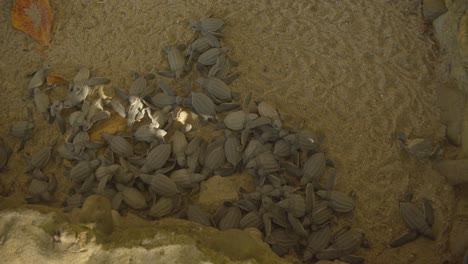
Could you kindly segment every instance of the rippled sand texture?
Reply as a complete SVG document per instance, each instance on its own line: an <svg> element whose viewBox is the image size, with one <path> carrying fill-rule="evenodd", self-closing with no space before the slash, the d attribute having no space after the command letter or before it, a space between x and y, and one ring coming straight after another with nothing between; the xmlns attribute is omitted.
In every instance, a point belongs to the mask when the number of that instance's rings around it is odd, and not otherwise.
<svg viewBox="0 0 468 264"><path fill-rule="evenodd" d="M256 97L262 97L277 105L287 124L296 126L303 118L307 128L321 131L326 137L322 149L339 165L337 190L356 193L357 207L353 214L339 217L341 224L349 224L365 232L370 239L371 249L361 249L357 254L365 256L369 263L439 263L450 258L447 251L448 220L454 200L452 189L445 184L445 180L432 169L430 161L416 161L400 151L393 134L400 129L415 137L427 137L438 143L443 142L443 130L435 104L434 88L438 85L433 70L438 57L431 40L423 34L423 24L414 1L310 1L306 0L290 1L277 0L265 1L153 1L98 1L82 0L78 1L52 1L55 22L52 46L49 50L49 58L53 71L70 80L80 66L92 67L94 75L111 78L113 87L129 87L130 80L129 70L148 71L155 65L161 68L167 67L166 59L161 50L166 44L187 43L195 36L187 24L210 13L221 18L228 18L224 44L234 48L229 57L239 62L241 77L231 85L232 89L243 93L252 90ZM13 30L8 19L12 1L1 7L0 26L0 108L1 132L4 136L10 123L21 118L22 90L27 84L26 74L38 69L44 59L34 51L35 44L21 32ZM425 197L433 200L436 214L435 228L438 238L436 242L420 239L399 249L387 248L388 242L406 231L399 217L398 202L406 191L414 192L416 200ZM10 170L2 178L1 194L25 193L27 179L17 167L23 165L20 155L14 155L10 162ZM36 115L38 130L24 150L31 152L46 144L57 131L55 127L49 127ZM66 194L64 184L56 196L60 201ZM10 142L18 140L6 136Z"/></svg>

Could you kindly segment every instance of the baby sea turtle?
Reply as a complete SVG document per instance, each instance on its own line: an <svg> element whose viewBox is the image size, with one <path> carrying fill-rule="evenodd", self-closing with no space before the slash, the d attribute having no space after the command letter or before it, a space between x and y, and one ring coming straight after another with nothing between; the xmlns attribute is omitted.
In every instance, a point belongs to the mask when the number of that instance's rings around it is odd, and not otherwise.
<svg viewBox="0 0 468 264"><path fill-rule="evenodd" d="M398 247L403 245L414 240L421 235L434 241L435 236L431 228L434 220L433 211L432 206L429 200L423 198L423 204L424 212L417 208L413 203L407 202L400 202L400 213L403 220L410 231L402 236L391 242L390 243L390 247Z"/></svg>
<svg viewBox="0 0 468 264"><path fill-rule="evenodd" d="M409 154L419 159L422 159L429 158L433 156L437 153L439 149L438 147L434 148L430 140L426 139L416 138L418 139L408 139L407 135L403 132L398 132L397 135L398 140L399 138L399 143L402 149L403 149Z"/></svg>
<svg viewBox="0 0 468 264"><path fill-rule="evenodd" d="M24 148L24 144L32 137L33 130L35 127L34 119L33 118L32 111L30 107L28 107L27 110L27 116L28 120L26 121L21 121L17 123L10 128L10 134L13 136L20 138L20 143L18 148L18 152Z"/></svg>
<svg viewBox="0 0 468 264"><path fill-rule="evenodd" d="M3 139L4 138L0 137L0 172L5 168L8 162L10 155L11 157L12 151L10 147L9 147Z"/></svg>
<svg viewBox="0 0 468 264"><path fill-rule="evenodd" d="M167 46L163 49L164 51L167 55L169 63L170 69L172 71L160 71L159 74L165 76L175 78L180 80L185 70L186 65L185 64L185 58L182 52L185 48L185 44L181 44L177 46Z"/></svg>
<svg viewBox="0 0 468 264"><path fill-rule="evenodd" d="M27 87L24 97L24 99L29 100L33 98L34 93L34 89L37 88L41 87L46 81L48 72L50 70L51 66L48 64L44 64L40 69L36 71L30 80Z"/></svg>
<svg viewBox="0 0 468 264"><path fill-rule="evenodd" d="M223 36L217 31L223 31L224 24L225 22L221 19L217 18L207 17L208 18L204 18L199 21L192 23L191 27L192 27L193 30L200 31L205 35L209 35L219 37Z"/></svg>

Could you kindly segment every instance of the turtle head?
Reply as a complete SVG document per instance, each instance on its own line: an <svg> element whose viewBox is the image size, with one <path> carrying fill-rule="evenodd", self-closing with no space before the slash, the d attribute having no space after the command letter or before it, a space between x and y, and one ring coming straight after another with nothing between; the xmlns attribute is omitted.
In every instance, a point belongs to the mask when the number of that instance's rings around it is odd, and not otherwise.
<svg viewBox="0 0 468 264"><path fill-rule="evenodd" d="M199 22L193 22L195 23L191 23L191 28L194 30L201 30L201 23Z"/></svg>

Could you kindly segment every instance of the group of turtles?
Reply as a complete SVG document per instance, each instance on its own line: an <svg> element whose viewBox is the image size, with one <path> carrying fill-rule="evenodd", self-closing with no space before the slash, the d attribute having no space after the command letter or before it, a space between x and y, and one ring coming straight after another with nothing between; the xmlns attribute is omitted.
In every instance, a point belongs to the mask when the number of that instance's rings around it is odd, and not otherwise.
<svg viewBox="0 0 468 264"><path fill-rule="evenodd" d="M195 81L199 85L194 88L189 80L185 97L179 94L161 79L156 83L156 73L132 74L134 80L128 90L114 88L115 97L106 96L103 89L111 82L108 78L90 77L90 71L83 67L69 83L68 92L62 100L50 101L46 82L49 66L44 66L32 76L24 96L49 123L56 123L65 140L52 139L49 145L30 156L23 154L26 165L25 173L31 176L29 203L50 202L57 184L55 174L42 172L52 154L67 162L63 173L75 186L64 203L65 209L80 207L89 195L96 194L108 197L114 210L136 209L139 214L154 219L166 217L178 217L223 230L237 228L256 228L262 232L264 239L278 255L283 256L294 251L306 261L339 259L351 263L363 263L363 257L351 255L360 248L369 246L365 234L349 227L337 228L334 216L351 213L356 206L352 196L333 189L336 177L334 165L320 149L318 136L307 130L284 128L280 114L275 107L266 101L254 100L251 92L242 98L228 87L240 74L229 74L230 69L238 64L228 58L229 48L221 46L225 24L223 20L209 17L191 25L197 33L196 39L189 44L165 47L170 69L158 74L180 80L186 76L195 68L201 77ZM256 189L252 192L239 189L239 200L227 201L213 213L191 203L191 197L199 191L201 183L213 175L229 176L238 172L247 172L255 179ZM412 203L402 203L401 210L403 218L411 232L393 242L391 246L399 246L416 238L420 234L432 238L429 204L425 202L426 216ZM102 123L115 113L126 119L127 131L101 134L102 141L91 141L89 133L96 123ZM192 121L203 125L214 123L215 129L223 131L224 135L211 140L191 133L194 129L191 123L177 124L180 113L188 111ZM19 151L34 134L35 122L29 106L27 120L18 122L10 128L11 135L20 138ZM0 167L5 167L12 149L0 139ZM235 102L242 99L242 105Z"/></svg>

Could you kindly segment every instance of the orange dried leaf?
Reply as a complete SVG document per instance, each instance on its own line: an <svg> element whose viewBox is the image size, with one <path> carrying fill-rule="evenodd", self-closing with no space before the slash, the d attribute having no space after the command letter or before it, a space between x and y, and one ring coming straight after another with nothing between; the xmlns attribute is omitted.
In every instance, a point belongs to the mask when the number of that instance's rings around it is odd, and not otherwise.
<svg viewBox="0 0 468 264"><path fill-rule="evenodd" d="M94 141L103 141L102 137L101 139L101 134L105 132L106 133L114 134L120 131L126 131L127 129L127 123L126 119L125 119L120 116L116 114L112 114L109 118L110 119L105 120L94 125L89 134L91 140Z"/></svg>
<svg viewBox="0 0 468 264"><path fill-rule="evenodd" d="M49 71L47 78L47 85L50 86L56 84L66 84L67 82L67 81L54 73Z"/></svg>
<svg viewBox="0 0 468 264"><path fill-rule="evenodd" d="M12 26L28 34L37 41L43 46L50 46L52 23L53 18L52 15L49 0L16 0L11 13Z"/></svg>
<svg viewBox="0 0 468 264"><path fill-rule="evenodd" d="M46 58L48 57L48 51L45 49L47 49L46 46L37 46L35 47L34 48L35 52L36 51L42 56Z"/></svg>

